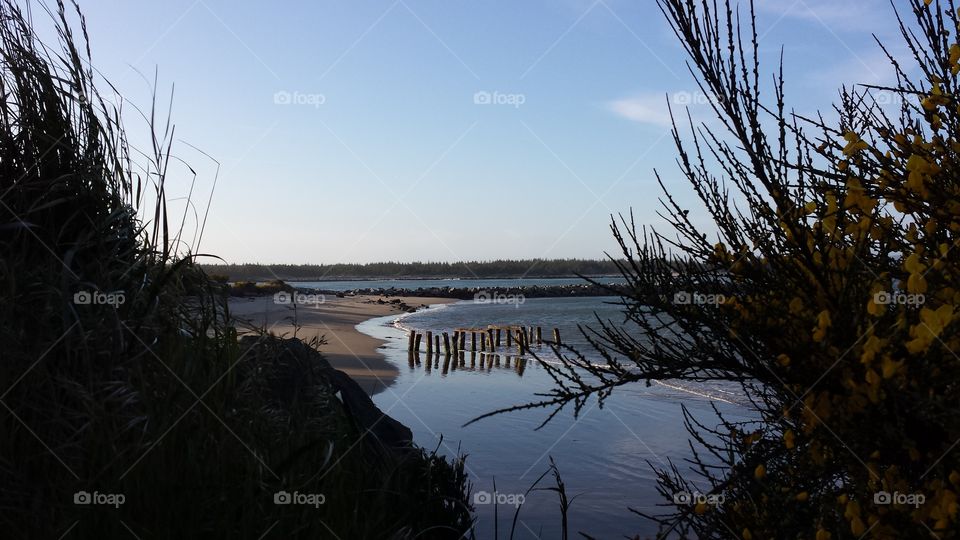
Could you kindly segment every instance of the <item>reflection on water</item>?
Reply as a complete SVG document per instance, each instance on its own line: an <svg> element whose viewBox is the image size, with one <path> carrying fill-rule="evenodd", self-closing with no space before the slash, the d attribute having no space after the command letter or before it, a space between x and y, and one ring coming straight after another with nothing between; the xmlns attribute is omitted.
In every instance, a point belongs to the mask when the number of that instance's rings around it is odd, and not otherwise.
<svg viewBox="0 0 960 540"><path fill-rule="evenodd" d="M455 371L478 372L489 371L493 369L512 371L519 377L523 377L528 368L539 368L540 364L526 357L470 352L461 352L455 355L443 355L437 354L427 357L418 353L408 354L408 366L414 369L422 367L427 373L438 369L443 377Z"/></svg>
<svg viewBox="0 0 960 540"><path fill-rule="evenodd" d="M637 534L650 537L656 531L652 523L630 512L629 508L656 514L664 501L655 489L655 476L647 461L661 468L690 456L681 416L681 403L702 421L713 422L712 404L733 420L749 420L749 412L740 402L735 388L680 385L629 385L616 390L601 408L592 399L576 417L570 407L560 412L552 421L537 429L553 410L541 408L493 416L465 427L466 422L491 411L537 400L552 388L552 381L538 361L503 350L499 353L464 351L455 355L408 355L408 329L441 332L457 328L496 325L538 325L562 330L564 341L580 346L586 342L577 337L577 324L591 323L595 312L605 319L621 318L617 308L595 298L529 299L520 308L490 304L458 303L405 316L374 319L359 326L362 331L388 341L383 351L402 371L395 384L373 398L380 408L412 429L416 443L447 455L467 454L467 468L479 497L476 501L478 538L492 538L495 508L499 514L501 536L511 525L517 495L525 493L555 458L570 497L577 496L568 515L572 531L582 531L602 539ZM560 522L556 493L535 491L528 493L520 509L516 538L558 538ZM488 504L495 485L503 505ZM533 350L545 360L550 360L548 347Z"/></svg>

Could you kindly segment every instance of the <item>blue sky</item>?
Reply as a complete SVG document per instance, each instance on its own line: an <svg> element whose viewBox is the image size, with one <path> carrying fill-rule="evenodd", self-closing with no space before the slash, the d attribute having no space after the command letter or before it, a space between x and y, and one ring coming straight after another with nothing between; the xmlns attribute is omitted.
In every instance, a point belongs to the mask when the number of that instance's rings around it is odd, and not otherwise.
<svg viewBox="0 0 960 540"><path fill-rule="evenodd" d="M462 0L338 0L264 3L245 0L80 1L88 20L95 66L118 87L126 102L147 107L155 69L158 74L157 92L165 108L172 86L177 155L198 171L194 200L201 216L213 183L215 166L190 144L213 157L222 165L200 251L218 254L229 262L312 263L553 257L599 257L616 247L608 231L609 214L634 210L638 224L660 225L654 167L697 216L697 207L674 162L675 152L665 124L665 101L692 101L695 116L709 119L686 67L682 49L652 0L542 0L469 2ZM762 54L771 72L784 46L789 103L800 112L827 108L842 83L889 81L891 72L870 35L875 33L898 49L889 4L884 1L768 0L758 2ZM171 174L171 209L182 213L190 176L183 166ZM135 142L142 139L142 120L128 115ZM188 239L200 220L187 212Z"/></svg>

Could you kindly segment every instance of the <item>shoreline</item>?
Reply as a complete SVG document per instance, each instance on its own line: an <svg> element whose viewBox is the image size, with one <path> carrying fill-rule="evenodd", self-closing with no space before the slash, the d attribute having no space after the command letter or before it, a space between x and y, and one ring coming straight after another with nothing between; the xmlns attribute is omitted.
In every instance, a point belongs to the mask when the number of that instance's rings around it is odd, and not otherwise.
<svg viewBox="0 0 960 540"><path fill-rule="evenodd" d="M319 350L334 368L343 372L359 384L368 395L372 396L392 385L399 374L399 369L377 350L387 341L365 334L357 329L357 325L372 319L392 315L400 316L408 312L407 308L423 309L432 305L453 303L458 300L450 298L361 295L340 297L329 295L314 304L301 304L294 309L293 305L276 303L272 295L256 297L231 297L229 301L231 315L240 334L251 327L265 328L271 333L285 337L296 337L308 342L314 339L324 338L326 343L319 345Z"/></svg>

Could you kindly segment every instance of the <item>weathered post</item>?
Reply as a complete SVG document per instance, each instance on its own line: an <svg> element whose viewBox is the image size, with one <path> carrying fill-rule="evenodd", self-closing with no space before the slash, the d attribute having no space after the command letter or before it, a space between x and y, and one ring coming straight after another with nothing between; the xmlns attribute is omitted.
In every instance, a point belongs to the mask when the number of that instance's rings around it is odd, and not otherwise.
<svg viewBox="0 0 960 540"><path fill-rule="evenodd" d="M476 351L477 349L476 336L477 338L476 331L472 331L471 334L471 351Z"/></svg>
<svg viewBox="0 0 960 540"><path fill-rule="evenodd" d="M542 346L542 328L538 325L536 328L536 341L538 346Z"/></svg>
<svg viewBox="0 0 960 540"><path fill-rule="evenodd" d="M426 354L428 357L432 356L433 346L432 332L427 330L426 335Z"/></svg>
<svg viewBox="0 0 960 540"><path fill-rule="evenodd" d="M554 341L557 346L561 346L561 340L560 333L558 328L553 328L553 333Z"/></svg>
<svg viewBox="0 0 960 540"><path fill-rule="evenodd" d="M443 334L444 352L446 356L451 356L450 341L449 336L447 332L443 332Z"/></svg>
<svg viewBox="0 0 960 540"><path fill-rule="evenodd" d="M495 331L496 343L496 347L500 348L501 344L501 330L498 326Z"/></svg>
<svg viewBox="0 0 960 540"><path fill-rule="evenodd" d="M438 357L441 351L440 348L440 337L439 333L434 335L435 345L436 354Z"/></svg>
<svg viewBox="0 0 960 540"><path fill-rule="evenodd" d="M418 352L419 354L420 349L420 345L422 334L416 333L415 332L416 336L415 339L414 350Z"/></svg>
<svg viewBox="0 0 960 540"><path fill-rule="evenodd" d="M409 334L408 351L413 351L416 337L416 332L415 330L411 330Z"/></svg>

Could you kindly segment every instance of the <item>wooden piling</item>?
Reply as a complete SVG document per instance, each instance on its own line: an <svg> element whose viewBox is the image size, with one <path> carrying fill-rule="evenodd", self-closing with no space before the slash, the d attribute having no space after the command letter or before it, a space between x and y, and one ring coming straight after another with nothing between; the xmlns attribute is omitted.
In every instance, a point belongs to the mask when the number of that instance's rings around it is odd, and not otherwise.
<svg viewBox="0 0 960 540"><path fill-rule="evenodd" d="M447 332L443 332L443 336L444 350L446 356L451 356L450 341L449 336Z"/></svg>
<svg viewBox="0 0 960 540"><path fill-rule="evenodd" d="M419 354L422 335L423 334L421 334L414 332L415 334L415 339L414 350L418 352Z"/></svg>
<svg viewBox="0 0 960 540"><path fill-rule="evenodd" d="M553 333L554 341L557 346L561 346L561 342L560 333L558 328L553 328Z"/></svg>
<svg viewBox="0 0 960 540"><path fill-rule="evenodd" d="M440 346L440 336L441 335L438 334L434 335L434 336L436 355L437 353L438 357L441 351Z"/></svg>
<svg viewBox="0 0 960 540"><path fill-rule="evenodd" d="M536 328L536 341L538 346L542 346L542 329L539 325Z"/></svg>
<svg viewBox="0 0 960 540"><path fill-rule="evenodd" d="M471 351L476 351L477 349L477 345L476 341L477 335L475 331L471 331Z"/></svg>
<svg viewBox="0 0 960 540"><path fill-rule="evenodd" d="M433 347L432 331L426 331L426 354L428 357L432 355Z"/></svg>
<svg viewBox="0 0 960 540"><path fill-rule="evenodd" d="M508 348L512 347L513 335L513 327L508 327L506 333L506 345Z"/></svg>
<svg viewBox="0 0 960 540"><path fill-rule="evenodd" d="M501 330L498 326L495 331L496 345L499 348L501 345Z"/></svg>
<svg viewBox="0 0 960 540"><path fill-rule="evenodd" d="M409 334L408 351L413 351L416 338L416 332L415 330L411 330Z"/></svg>

